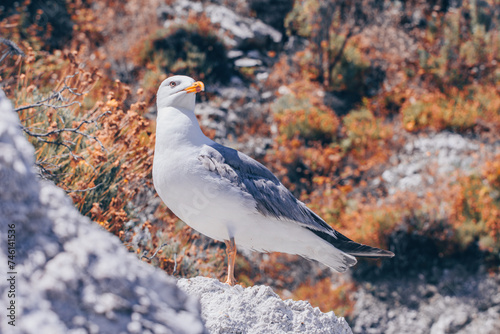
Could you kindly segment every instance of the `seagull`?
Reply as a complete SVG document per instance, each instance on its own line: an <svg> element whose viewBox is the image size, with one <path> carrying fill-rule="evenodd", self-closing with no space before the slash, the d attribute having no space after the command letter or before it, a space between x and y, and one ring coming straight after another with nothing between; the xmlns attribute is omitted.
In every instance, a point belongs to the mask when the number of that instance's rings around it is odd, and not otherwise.
<svg viewBox="0 0 500 334"><path fill-rule="evenodd" d="M331 227L326 222L292 194L268 168L250 157L236 150L217 143L205 136L194 113L196 93L204 91L204 84L189 77L176 75L165 79L157 91L157 111L156 138L153 167L153 179L155 188L161 199L174 214L195 230L213 239L225 242L228 261L227 285L235 285L234 269L237 247L262 252L279 252L299 255L310 260L315 260L338 272L344 272L357 262L356 257L393 257L394 253L354 242Z"/></svg>

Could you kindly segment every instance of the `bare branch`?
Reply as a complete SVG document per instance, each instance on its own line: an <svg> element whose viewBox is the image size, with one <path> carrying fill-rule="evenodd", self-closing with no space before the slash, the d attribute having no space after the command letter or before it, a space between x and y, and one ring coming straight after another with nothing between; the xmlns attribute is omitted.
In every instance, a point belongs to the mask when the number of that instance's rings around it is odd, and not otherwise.
<svg viewBox="0 0 500 334"><path fill-rule="evenodd" d="M72 94L79 97L86 93L78 93L72 88L67 85L67 80L74 77L79 73L74 73L76 74L65 76L63 83L63 87L59 90L54 92L47 97L33 104L16 108L13 111L18 112L26 109L39 107L44 106L56 109L68 107L77 104L81 107L81 103L77 101L74 101L68 104L62 105L55 105L48 102L53 100L67 102L68 100L63 97L62 93L67 90Z"/></svg>
<svg viewBox="0 0 500 334"><path fill-rule="evenodd" d="M57 109L62 108L69 107L75 104L81 105L80 101L74 101L70 103L63 105L55 105L48 102L53 100L67 102L70 100L63 98L65 97L61 94L65 91L69 91L73 95L78 97L82 96L88 92L88 91L81 93L78 92L67 84L67 80L75 77L78 73L78 72L74 74L66 76L63 81L63 87L57 91L53 92L52 94L45 98L33 104L19 107L14 109L15 112L17 112L31 108L34 108L43 106L52 108Z"/></svg>
<svg viewBox="0 0 500 334"><path fill-rule="evenodd" d="M64 105L59 105L59 106L42 102L43 101L38 102L33 104L20 107L14 109L15 112L17 112L28 109L33 108L39 107L43 106L48 107L55 109L58 109L73 106L71 105L78 104L80 107L81 105L82 104L78 101L74 101L68 104Z"/></svg>
<svg viewBox="0 0 500 334"><path fill-rule="evenodd" d="M48 144L51 144L59 146L64 146L69 152L73 159L78 160L85 160L84 158L78 155L73 152L71 146L69 145L64 141L51 141L47 140L42 137L38 137L32 133L27 129L23 127L22 130L31 136L36 137L41 141Z"/></svg>
<svg viewBox="0 0 500 334"><path fill-rule="evenodd" d="M40 161L36 162L41 174L45 174L44 178L47 177L51 178L60 176L62 174L54 174L57 169L63 167L50 163L59 157L65 157L63 153L67 151L67 155L70 159L77 160L82 160L96 172L96 168L83 157L75 153L77 143L82 137L98 143L103 152L109 153L105 146L97 136L92 134L92 130L86 131L83 125L90 124L97 125L101 118L112 112L106 111L96 115L95 113L101 108L97 106L93 109L86 113L84 117L92 119L75 120L72 127L64 126L67 124L66 117L60 112L56 112L54 116L60 121L56 126L60 126L63 128L41 128L37 126L21 125L21 129L29 136L35 138L42 143L53 145L64 148L59 154ZM65 76L59 83L55 90L48 95L31 104L13 109L19 113L23 112L24 117L20 117L25 121L33 118L51 108L55 110L70 108L76 105L81 106L81 99L88 92L78 92L76 88L70 86L70 80L78 76L80 72L73 73L75 74ZM93 190L101 185L90 188L73 190L65 190L68 192L83 192ZM33 111L26 115L23 111L33 108ZM66 139L60 135L65 133L70 134Z"/></svg>
<svg viewBox="0 0 500 334"><path fill-rule="evenodd" d="M57 135L64 132L69 132L73 133L78 134L92 140L96 141L100 146L102 150L108 153L107 149L105 147L101 141L95 136L80 131L81 127L85 124L93 124L97 122L101 118L105 115L110 113L108 110L97 117L93 120L84 120L80 122L77 127L73 128L67 128L57 129L50 131L42 133L38 133L30 131L28 127L22 126L22 130L30 136L38 138L48 137L52 135ZM50 142L53 143L59 143L57 142ZM69 142L68 140L64 142ZM70 143L74 145L71 141Z"/></svg>
<svg viewBox="0 0 500 334"><path fill-rule="evenodd" d="M155 257L160 249L168 245L168 243L164 242L166 243L164 243L158 247L154 253L151 257L147 257L146 255L147 251L144 251L143 256L142 254L141 259L145 258L150 261L151 260ZM174 270L175 272L175 267Z"/></svg>

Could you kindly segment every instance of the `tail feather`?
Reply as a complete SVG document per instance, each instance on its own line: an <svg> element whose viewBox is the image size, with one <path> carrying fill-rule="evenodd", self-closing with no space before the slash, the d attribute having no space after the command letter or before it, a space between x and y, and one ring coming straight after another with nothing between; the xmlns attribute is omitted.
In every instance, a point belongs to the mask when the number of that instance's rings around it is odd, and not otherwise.
<svg viewBox="0 0 500 334"><path fill-rule="evenodd" d="M355 257L340 250L325 245L322 251L317 252L313 255L310 254L306 255L301 255L307 258L315 260L320 262L334 270L341 273L346 271L350 267L354 266L357 262Z"/></svg>
<svg viewBox="0 0 500 334"><path fill-rule="evenodd" d="M343 252L353 256L360 257L380 258L381 257L393 257L396 255L394 253L389 251L357 243L346 237L337 231L332 229L333 234L309 228L308 229L312 232L335 247Z"/></svg>

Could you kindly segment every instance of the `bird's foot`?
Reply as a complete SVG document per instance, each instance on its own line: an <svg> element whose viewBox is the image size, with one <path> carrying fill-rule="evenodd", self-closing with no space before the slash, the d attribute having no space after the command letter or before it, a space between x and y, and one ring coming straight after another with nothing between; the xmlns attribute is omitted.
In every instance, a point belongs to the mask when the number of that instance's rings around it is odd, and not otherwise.
<svg viewBox="0 0 500 334"><path fill-rule="evenodd" d="M225 283L231 286L234 286L237 282L237 280L233 277L235 276L229 276L229 274L225 282Z"/></svg>

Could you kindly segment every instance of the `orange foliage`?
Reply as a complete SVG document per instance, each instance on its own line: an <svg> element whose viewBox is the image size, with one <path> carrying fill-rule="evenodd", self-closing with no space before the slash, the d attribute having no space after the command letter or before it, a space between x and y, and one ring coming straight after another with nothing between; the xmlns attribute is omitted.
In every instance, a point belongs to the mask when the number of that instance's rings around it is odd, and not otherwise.
<svg viewBox="0 0 500 334"><path fill-rule="evenodd" d="M487 130L500 130L500 93L496 87L483 85L474 85L460 90L455 87L450 88L447 94L436 92L426 94L416 101L408 101L403 104L402 109L403 120L405 127L408 131L417 131L429 127L439 131L440 130L448 129L458 131L470 130L478 126L482 128L486 127Z"/></svg>
<svg viewBox="0 0 500 334"><path fill-rule="evenodd" d="M454 185L453 210L449 218L452 226L456 229L458 241L461 245L465 246L476 240L482 249L495 253L500 252L500 199L499 195L500 187L500 155L497 155L494 160L486 163L481 176L468 176L460 178L458 182Z"/></svg>
<svg viewBox="0 0 500 334"><path fill-rule="evenodd" d="M330 278L325 278L313 284L309 280L303 283L294 291L294 300L308 300L312 305L320 308L324 312L333 310L337 316L347 316L351 314L353 310L355 302L353 296L356 290L355 284L351 282L347 282L334 284Z"/></svg>

